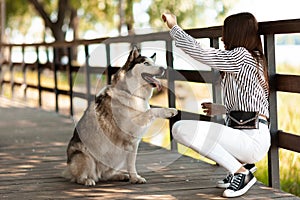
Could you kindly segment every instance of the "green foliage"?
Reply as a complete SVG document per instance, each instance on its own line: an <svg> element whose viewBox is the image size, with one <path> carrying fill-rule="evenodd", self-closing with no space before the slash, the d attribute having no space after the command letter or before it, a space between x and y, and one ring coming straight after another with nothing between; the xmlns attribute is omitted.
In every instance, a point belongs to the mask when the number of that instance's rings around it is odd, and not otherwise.
<svg viewBox="0 0 300 200"><path fill-rule="evenodd" d="M286 192L291 193L297 196L300 196L300 164L300 157L299 153L289 151L282 149L279 150L280 170L280 180L281 190L285 191ZM267 155L263 160L259 161L256 165L258 169L255 173L256 178L261 182L266 185L268 185L268 172Z"/></svg>
<svg viewBox="0 0 300 200"><path fill-rule="evenodd" d="M78 26L76 31L78 31L82 36L86 30L96 30L95 25L99 24L109 32L110 30L120 28L120 24L126 24L129 30L133 27L134 23L133 14L133 7L134 3L138 3L142 0L102 0L88 1L66 0L67 4L73 9L77 10L78 19L77 17ZM178 18L179 23L186 28L203 26L208 18L206 11L209 10L215 12L215 20L221 22L232 4L238 0L215 0L211 1L199 0L188 1L184 0L172 0L168 1L160 0L152 0L148 13L150 17L150 24L154 27L160 27L161 29L162 23L160 17L162 12L169 11L174 13ZM33 17L39 16L38 12L36 12L34 6L32 6L29 0L14 0L13 4L10 0L6 0L7 4L7 26L13 29L21 30L22 33L26 33ZM51 20L53 26L59 26L56 22L58 13L59 13L58 7L60 0L44 0L38 2ZM56 27L55 33L60 29L66 30L66 27L69 27L70 15L66 13L63 27ZM65 9L69 8L66 5ZM52 33L54 29L52 26Z"/></svg>
<svg viewBox="0 0 300 200"><path fill-rule="evenodd" d="M88 1L77 1L73 0L71 2L74 7L75 8L79 10L80 16L80 28L83 30L93 29L94 24L97 23L101 23L101 24L110 28L116 27L116 23L114 19L114 15L118 12L118 1L116 0L110 0Z"/></svg>
<svg viewBox="0 0 300 200"><path fill-rule="evenodd" d="M158 27L161 26L161 18L160 20L161 13L166 12L170 12L176 15L177 16L178 24L183 25L181 26L187 27L194 26L197 22L196 15L197 17L199 13L203 12L204 7L200 5L196 6L196 5L195 1L191 1L188 3L184 0L175 0L171 1L157 0L153 0L153 2L150 6L148 12L148 13L150 17L150 22L154 27Z"/></svg>
<svg viewBox="0 0 300 200"><path fill-rule="evenodd" d="M57 9L59 0L43 0L42 4L45 10L49 15L53 15L57 13Z"/></svg>
<svg viewBox="0 0 300 200"><path fill-rule="evenodd" d="M34 13L33 8L29 5L27 0L14 0L13 4L12 2L11 4L11 0L6 0L6 26L12 28L10 29L15 29L13 28L17 27L18 31L24 34L25 34L30 26L31 20L34 15L35 17Z"/></svg>
<svg viewBox="0 0 300 200"><path fill-rule="evenodd" d="M133 2L138 2L141 0L108 0L86 1L70 0L66 0L65 10L75 9L78 16L77 20L79 26L78 26L76 31L84 32L87 30L95 30L95 24L100 24L104 27L109 30L113 29L119 26L120 22L123 20L127 24L133 25ZM25 33L30 25L33 17L39 16L39 13L35 11L35 7L30 4L32 3L28 0L14 0L13 5L10 1L12 0L7 0L7 26L13 29L21 30L22 29L27 29L22 33ZM69 13L66 13L64 17L64 24L58 28L59 23L57 23L59 10L59 2L62 0L45 0L41 1L38 1L39 4L48 16L47 16L52 22L51 26L53 35L59 31L65 31L67 26L68 28L71 19ZM123 6L125 15L122 17L126 20L120 19L120 2L123 2L124 6Z"/></svg>
<svg viewBox="0 0 300 200"><path fill-rule="evenodd" d="M25 14L28 10L28 1L26 0L14 0L13 4L11 0L6 0L6 10L9 12L6 12L6 18L8 19L14 16L19 15L21 16Z"/></svg>
<svg viewBox="0 0 300 200"><path fill-rule="evenodd" d="M161 21L160 17L162 12L171 12L177 16L178 24L185 28L189 28L202 27L208 24L205 24L211 16L207 16L207 11L209 10L216 13L212 14L215 15L215 22L222 24L224 17L227 13L229 8L237 1L235 0L212 0L214 1L196 0L193 1L179 0L166 1L162 0L154 0L149 9L148 13L150 16L150 22L152 26L157 27L161 27Z"/></svg>

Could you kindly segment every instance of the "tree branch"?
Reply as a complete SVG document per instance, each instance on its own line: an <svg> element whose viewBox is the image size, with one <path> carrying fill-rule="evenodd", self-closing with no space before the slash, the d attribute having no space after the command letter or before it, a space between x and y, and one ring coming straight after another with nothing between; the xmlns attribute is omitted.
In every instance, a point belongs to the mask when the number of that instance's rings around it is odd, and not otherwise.
<svg viewBox="0 0 300 200"><path fill-rule="evenodd" d="M41 4L36 0L28 0L35 8L40 15L44 21L45 22L45 26L51 28L52 30L53 26L53 22L50 20L49 16L44 9L42 5L43 4Z"/></svg>
<svg viewBox="0 0 300 200"><path fill-rule="evenodd" d="M66 13L68 11L69 7L69 1L67 0L59 0L58 7L58 13L57 20L56 24L60 27L64 26L63 25Z"/></svg>

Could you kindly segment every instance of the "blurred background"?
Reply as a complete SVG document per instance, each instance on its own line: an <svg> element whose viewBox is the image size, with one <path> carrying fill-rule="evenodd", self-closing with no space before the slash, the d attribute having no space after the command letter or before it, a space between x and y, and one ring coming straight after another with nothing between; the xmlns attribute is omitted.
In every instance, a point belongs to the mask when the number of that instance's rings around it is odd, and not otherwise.
<svg viewBox="0 0 300 200"><path fill-rule="evenodd" d="M76 39L91 39L101 37L110 37L122 35L133 34L166 30L160 18L161 13L168 11L172 12L178 17L178 21L181 26L186 29L222 25L224 18L230 14L244 11L251 12L255 15L258 21L266 21L299 18L299 13L297 9L297 0L223 0L190 0L173 0L169 1L157 0L93 0L89 1L65 0L0 0L1 6L1 38L2 42L18 43L24 43L60 41L65 40L70 41Z"/></svg>

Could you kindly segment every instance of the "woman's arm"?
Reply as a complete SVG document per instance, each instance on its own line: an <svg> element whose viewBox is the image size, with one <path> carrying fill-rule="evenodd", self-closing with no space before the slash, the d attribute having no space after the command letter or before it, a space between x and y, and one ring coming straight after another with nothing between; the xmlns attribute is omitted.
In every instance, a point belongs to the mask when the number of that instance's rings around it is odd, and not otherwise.
<svg viewBox="0 0 300 200"><path fill-rule="evenodd" d="M244 56L247 51L246 49L242 47L229 51L211 48L203 49L199 43L199 42L182 30L177 24L176 16L169 14L163 14L162 18L166 22L167 26L171 29L170 34L174 40L177 47L181 49L187 54L196 60L221 71L234 72L238 72L241 66L240 62L242 61Z"/></svg>

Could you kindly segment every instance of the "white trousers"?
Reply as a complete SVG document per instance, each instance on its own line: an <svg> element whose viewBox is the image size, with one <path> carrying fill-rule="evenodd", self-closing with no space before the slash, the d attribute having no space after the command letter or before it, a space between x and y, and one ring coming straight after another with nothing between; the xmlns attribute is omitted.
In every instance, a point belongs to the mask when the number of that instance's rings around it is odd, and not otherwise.
<svg viewBox="0 0 300 200"><path fill-rule="evenodd" d="M206 157L213 160L222 166L230 172L234 173L246 163L255 163L262 159L266 154L270 146L270 133L267 125L259 122L259 129L253 129L243 130L235 129L219 124L212 122L188 120L182 120L177 122L173 125L172 132L174 139L178 142L196 151Z"/></svg>

